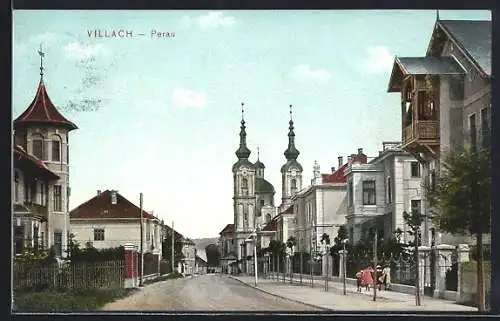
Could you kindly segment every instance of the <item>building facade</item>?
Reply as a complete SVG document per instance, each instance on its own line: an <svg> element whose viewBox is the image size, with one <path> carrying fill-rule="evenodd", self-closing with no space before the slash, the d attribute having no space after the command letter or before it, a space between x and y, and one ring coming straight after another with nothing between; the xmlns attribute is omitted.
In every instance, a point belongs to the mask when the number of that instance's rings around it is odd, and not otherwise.
<svg viewBox="0 0 500 321"><path fill-rule="evenodd" d="M402 232L402 241L407 241L408 234L406 225L403 218L403 212L416 209L421 210L423 206L422 202L423 194L421 183L422 168L420 163L409 153L402 150L400 142L383 142L383 148L377 157L366 163L366 158L362 158L351 163L346 170L348 189L347 195L348 201L346 226L349 233L350 242L355 244L361 240L363 236L372 235L371 233L376 231L379 240L389 240L399 228Z"/></svg>
<svg viewBox="0 0 500 321"><path fill-rule="evenodd" d="M491 21L449 20L441 20L437 19L425 57L396 57L390 79L388 92L400 92L401 98L403 148L414 155L422 165L423 173L423 181L432 185L434 179L441 169L443 156L449 151L465 144L475 147L489 142L491 126ZM454 244L472 242L469 238L452 235L435 235L430 220L426 219L423 228L423 238L429 246L432 242ZM428 203L424 202L423 214L427 214Z"/></svg>
<svg viewBox="0 0 500 321"><path fill-rule="evenodd" d="M35 97L26 110L14 120L14 143L15 155L14 172L12 185L14 192L13 199L14 206L13 217L16 252L20 252L20 245L35 245L34 239L38 239L37 243L45 248L53 248L56 257L66 257L70 222L69 217L69 200L71 192L69 180L69 133L78 128L75 124L64 117L55 106L48 95L44 80L43 63L40 67L40 80ZM25 162L28 159L37 164L40 170L30 172L31 165ZM43 223L34 217L41 214L44 218ZM24 242L18 241L24 238Z"/></svg>
<svg viewBox="0 0 500 321"><path fill-rule="evenodd" d="M78 206L70 212L71 226L71 232L76 242L83 247L91 246L97 249L113 248L130 244L136 245L139 252L150 253L157 255L160 261L162 256L162 225L159 219L147 211L142 210L142 248L141 245L141 209L135 205L114 190L107 190L103 192L98 191L96 196Z"/></svg>

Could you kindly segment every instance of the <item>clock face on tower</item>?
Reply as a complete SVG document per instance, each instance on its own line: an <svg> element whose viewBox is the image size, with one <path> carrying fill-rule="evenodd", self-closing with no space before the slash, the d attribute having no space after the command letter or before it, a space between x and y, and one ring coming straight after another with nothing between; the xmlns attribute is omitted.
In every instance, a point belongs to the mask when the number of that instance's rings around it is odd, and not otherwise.
<svg viewBox="0 0 500 321"><path fill-rule="evenodd" d="M297 175L297 171L294 167L293 169L292 167L291 172L292 177L295 177Z"/></svg>
<svg viewBox="0 0 500 321"><path fill-rule="evenodd" d="M246 177L248 174L248 169L246 167L242 167L241 170L243 176Z"/></svg>

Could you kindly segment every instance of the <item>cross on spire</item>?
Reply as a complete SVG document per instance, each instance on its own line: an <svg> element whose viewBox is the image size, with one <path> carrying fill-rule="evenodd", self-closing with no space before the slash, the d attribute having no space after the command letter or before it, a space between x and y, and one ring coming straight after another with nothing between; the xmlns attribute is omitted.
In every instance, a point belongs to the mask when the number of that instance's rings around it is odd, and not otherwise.
<svg viewBox="0 0 500 321"><path fill-rule="evenodd" d="M243 123L244 121L244 102L242 102L241 105L242 120Z"/></svg>
<svg viewBox="0 0 500 321"><path fill-rule="evenodd" d="M290 120L293 121L292 116L292 106L290 103L289 107L290 111Z"/></svg>
<svg viewBox="0 0 500 321"><path fill-rule="evenodd" d="M259 161L260 154L260 150L258 145L257 147L257 154L258 158L257 158Z"/></svg>
<svg viewBox="0 0 500 321"><path fill-rule="evenodd" d="M43 73L44 69L43 64L43 59L45 55L45 54L42 50L42 46L40 43L40 50L39 48L38 53L40 56L40 75L42 80L43 78Z"/></svg>

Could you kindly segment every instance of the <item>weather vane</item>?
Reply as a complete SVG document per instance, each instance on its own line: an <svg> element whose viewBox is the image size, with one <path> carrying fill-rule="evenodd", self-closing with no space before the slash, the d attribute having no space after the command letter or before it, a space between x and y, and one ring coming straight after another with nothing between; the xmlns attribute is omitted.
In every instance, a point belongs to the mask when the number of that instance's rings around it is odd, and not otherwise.
<svg viewBox="0 0 500 321"><path fill-rule="evenodd" d="M43 63L43 59L45 55L45 54L42 50L42 46L40 43L40 48L38 52L38 53L40 56L40 75L43 79L43 69L44 71Z"/></svg>

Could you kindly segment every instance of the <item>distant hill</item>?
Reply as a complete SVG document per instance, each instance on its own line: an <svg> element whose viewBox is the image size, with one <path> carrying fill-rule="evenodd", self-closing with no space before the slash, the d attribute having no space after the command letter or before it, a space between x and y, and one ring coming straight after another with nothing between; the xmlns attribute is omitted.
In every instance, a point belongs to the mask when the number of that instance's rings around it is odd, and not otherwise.
<svg viewBox="0 0 500 321"><path fill-rule="evenodd" d="M192 240L195 244L197 249L205 249L205 247L211 244L217 244L218 238L202 238L198 239L192 239Z"/></svg>

